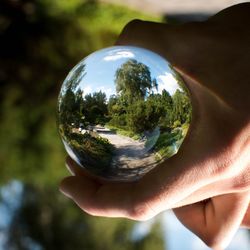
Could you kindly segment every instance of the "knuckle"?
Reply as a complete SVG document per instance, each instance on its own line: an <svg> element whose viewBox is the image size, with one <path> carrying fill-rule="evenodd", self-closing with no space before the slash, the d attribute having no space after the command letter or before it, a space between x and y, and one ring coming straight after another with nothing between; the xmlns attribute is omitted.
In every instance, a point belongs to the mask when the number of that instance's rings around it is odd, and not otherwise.
<svg viewBox="0 0 250 250"><path fill-rule="evenodd" d="M214 249L218 249L216 248L221 249L219 248L222 244L222 242L218 241L219 240L215 237L208 237L204 239L203 240L204 242L209 248Z"/></svg>
<svg viewBox="0 0 250 250"><path fill-rule="evenodd" d="M200 237L202 240L209 248L214 249L225 249L229 243L227 238L223 237L222 236L219 232L207 232L206 235L201 236L203 237Z"/></svg>
<svg viewBox="0 0 250 250"><path fill-rule="evenodd" d="M132 207L129 213L129 218L135 220L144 221L148 219L147 213L148 215L148 209L142 204L138 205L137 205L133 207Z"/></svg>
<svg viewBox="0 0 250 250"><path fill-rule="evenodd" d="M130 211L129 212L129 218L134 220L143 221L149 220L151 218L157 214L155 212L147 202L139 202L132 206Z"/></svg>

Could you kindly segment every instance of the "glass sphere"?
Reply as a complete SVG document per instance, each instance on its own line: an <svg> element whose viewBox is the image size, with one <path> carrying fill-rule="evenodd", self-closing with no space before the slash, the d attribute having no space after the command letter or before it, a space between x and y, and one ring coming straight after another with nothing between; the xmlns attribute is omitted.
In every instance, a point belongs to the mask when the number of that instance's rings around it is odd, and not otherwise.
<svg viewBox="0 0 250 250"><path fill-rule="evenodd" d="M155 53L145 49L129 46L115 46L95 52L78 63L70 72L63 83L58 100L57 120L59 132L66 150L72 159L95 176L114 181L135 181L168 158L176 154L187 133L191 119L192 108L188 91L180 76L164 58Z"/></svg>

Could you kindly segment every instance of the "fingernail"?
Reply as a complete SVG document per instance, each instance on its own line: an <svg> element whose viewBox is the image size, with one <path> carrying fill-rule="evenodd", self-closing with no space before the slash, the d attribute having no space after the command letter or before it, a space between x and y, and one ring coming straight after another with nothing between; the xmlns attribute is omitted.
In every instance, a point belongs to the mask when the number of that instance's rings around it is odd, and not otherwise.
<svg viewBox="0 0 250 250"><path fill-rule="evenodd" d="M70 173L72 175L74 175L73 171L71 169L70 165L71 165L68 159L66 159L65 165L67 169Z"/></svg>
<svg viewBox="0 0 250 250"><path fill-rule="evenodd" d="M74 199L72 197L67 190L62 189L64 188L59 188L59 190L62 194L71 199Z"/></svg>
<svg viewBox="0 0 250 250"><path fill-rule="evenodd" d="M69 198L72 199L72 197L70 193L70 191L63 182L65 181L63 180L60 185L59 187L59 191L64 195Z"/></svg>
<svg viewBox="0 0 250 250"><path fill-rule="evenodd" d="M66 162L65 160L66 164L71 165L72 165L73 161L72 160L68 155L66 158Z"/></svg>

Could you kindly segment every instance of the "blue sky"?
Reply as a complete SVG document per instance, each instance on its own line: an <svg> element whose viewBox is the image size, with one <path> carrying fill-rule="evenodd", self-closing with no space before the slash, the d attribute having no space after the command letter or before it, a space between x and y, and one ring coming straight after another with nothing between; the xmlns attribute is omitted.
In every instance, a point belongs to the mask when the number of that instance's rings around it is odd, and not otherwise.
<svg viewBox="0 0 250 250"><path fill-rule="evenodd" d="M17 209L19 208L21 201L23 190L23 186L20 181L13 180L5 186L1 187L0 190L0 195L1 199L0 206L0 250L4 250L5 248L4 244L7 238L8 230L8 228L10 224Z"/></svg>
<svg viewBox="0 0 250 250"><path fill-rule="evenodd" d="M158 84L158 91L160 94L162 90L166 89L172 96L178 88L180 89L176 80L173 76L171 72L172 72L167 61L160 56L148 50L140 48L129 46L114 46L116 47L107 48L96 52L92 54L79 63L86 63L86 70L87 74L83 78L80 83L80 88L84 91L84 95L95 92L100 91L100 90L106 93L107 97L115 93L115 85L114 83L115 73L118 68L129 59L134 59L147 65L151 72L151 77L156 79Z"/></svg>

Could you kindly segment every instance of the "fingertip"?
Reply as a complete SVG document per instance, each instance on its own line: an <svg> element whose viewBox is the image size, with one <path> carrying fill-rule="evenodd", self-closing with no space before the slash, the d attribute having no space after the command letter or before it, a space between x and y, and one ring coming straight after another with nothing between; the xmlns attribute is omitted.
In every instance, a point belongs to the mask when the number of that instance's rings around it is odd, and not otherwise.
<svg viewBox="0 0 250 250"><path fill-rule="evenodd" d="M116 42L115 41L115 45L128 45L128 40L130 36L129 34L131 34L133 29L137 22L141 22L137 19L135 19L131 21L126 24L123 28Z"/></svg>
<svg viewBox="0 0 250 250"><path fill-rule="evenodd" d="M89 176L86 170L75 162L73 159L68 156L66 159L65 164L66 168L67 168L71 175L78 176Z"/></svg>
<svg viewBox="0 0 250 250"><path fill-rule="evenodd" d="M69 167L77 164L76 163L70 156L67 156L65 162L68 166Z"/></svg>
<svg viewBox="0 0 250 250"><path fill-rule="evenodd" d="M70 164L68 159L66 159L65 164L65 165L67 169L71 175L75 175L71 168L71 164Z"/></svg>
<svg viewBox="0 0 250 250"><path fill-rule="evenodd" d="M125 25L125 26L123 30L126 31L126 29L131 29L137 27L139 24L139 26L143 23L148 21L144 21L140 19L134 19L130 21Z"/></svg>
<svg viewBox="0 0 250 250"><path fill-rule="evenodd" d="M160 29L162 24L160 23L153 22L149 21L145 21L138 19L134 19L125 25L116 42L115 45L129 45L143 47L150 49L150 48L154 42L155 44L155 39L152 40L152 37L155 37L155 35L160 35L159 30Z"/></svg>

